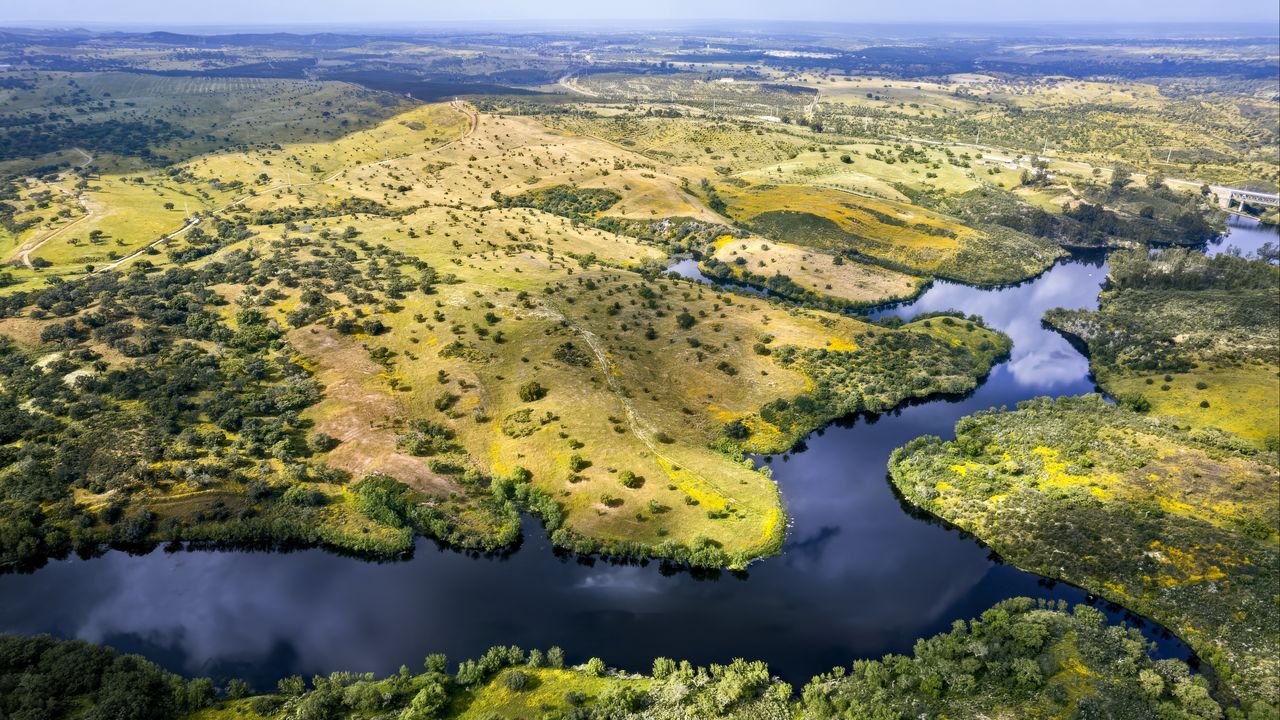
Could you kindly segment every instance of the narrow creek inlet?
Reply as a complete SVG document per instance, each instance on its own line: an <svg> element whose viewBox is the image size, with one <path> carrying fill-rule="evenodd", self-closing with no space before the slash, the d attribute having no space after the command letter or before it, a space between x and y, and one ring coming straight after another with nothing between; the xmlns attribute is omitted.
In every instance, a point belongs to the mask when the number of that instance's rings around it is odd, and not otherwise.
<svg viewBox="0 0 1280 720"><path fill-rule="evenodd" d="M1052 307L1093 308L1106 271L1105 256L1099 253L1071 256L1037 278L1017 286L987 290L940 281L912 303L879 312L907 318L926 311L954 309L979 316L1014 339L1013 351L971 395L916 403L883 415L848 418L811 435L796 453L769 458L792 520L783 553L738 574L695 575L654 562L617 564L556 554L538 523L526 519L522 546L504 557L473 557L420 539L412 560L377 564L312 549L290 553L181 551L132 555L111 551L99 558L55 561L33 573L0 575L0 631L81 638L140 653L173 671L219 678L242 677L266 691L282 676L346 670L389 674L403 664L417 670L427 652L445 652L455 660L480 655L489 645L562 646L572 663L597 654L613 666L644 671L656 655L709 663L740 657L765 660L783 678L798 685L816 673L862 658L909 651L915 640L941 631L1007 597L1028 596L1086 603L1087 593L1002 564L973 539L905 512L886 479L886 463L893 449L922 434L950 435L955 421L968 414L1042 395L1071 395L1095 391L1086 359L1061 336L1041 326L1042 313ZM1158 628L1099 603L1115 621L1135 622L1147 633L1160 657L1190 657L1188 647ZM1241 220L1212 252L1233 244L1250 251L1277 235Z"/></svg>

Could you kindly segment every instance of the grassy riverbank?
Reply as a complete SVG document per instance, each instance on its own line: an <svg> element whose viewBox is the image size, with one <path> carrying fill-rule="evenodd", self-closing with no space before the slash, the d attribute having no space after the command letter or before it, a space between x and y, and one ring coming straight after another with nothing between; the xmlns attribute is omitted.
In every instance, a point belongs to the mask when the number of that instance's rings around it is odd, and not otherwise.
<svg viewBox="0 0 1280 720"><path fill-rule="evenodd" d="M311 679L287 678L265 695L234 681L218 687L206 680L187 680L163 671L148 661L79 642L0 636L0 711L16 718L33 711L71 718L234 720L330 720L383 717L407 720L519 720L569 718L576 720L710 718L800 720L882 717L973 717L1070 718L1085 712L1113 718L1173 717L1190 719L1222 717L1204 682L1178 660L1151 661L1139 632L1106 624L1103 614L1091 608L1043 605L1024 598L1005 601L969 621L958 620L951 631L919 641L911 655L857 661L814 678L799 691L773 677L764 663L738 660L705 668L663 658L656 659L648 675L611 671L599 657L571 666L559 648L542 651L497 646L480 658L451 666L443 655L427 655L423 665L380 680L371 674L336 672Z"/></svg>
<svg viewBox="0 0 1280 720"><path fill-rule="evenodd" d="M520 508L540 516L557 545L582 552L659 556L706 567L739 566L779 550L787 522L777 487L743 452L783 452L812 430L848 412L886 410L907 399L970 390L1008 348L1008 340L974 319L939 318L893 328L668 277L660 272L666 250L723 228L669 167L594 139L555 135L534 121L429 105L335 141L198 157L175 173L158 173L119 185L133 189L213 177L241 183L243 198L106 272L74 273L86 249L57 238L39 251L59 261L35 273L58 274L42 289L14 285L0 298L6 408L2 557L10 566L107 542L134 545L173 539L261 546L316 543L381 557L404 553L418 532L470 548L496 549L514 541ZM678 214L671 222L634 212L636 202ZM306 185L277 184L294 172L308 176Z"/></svg>
<svg viewBox="0 0 1280 720"><path fill-rule="evenodd" d="M1064 579L1150 617L1179 634L1216 670L1224 698L1265 711L1280 702L1273 681L1280 664L1276 595L1280 590L1280 515L1275 501L1280 488L1275 452L1260 453L1239 438L1220 431L1181 429L1166 419L1145 416L1089 396L1080 398L1038 399L1020 404L1016 411L990 411L964 418L956 427L956 441L922 437L895 451L890 463L891 479L909 502L956 525L989 544L1008 561L1042 575Z"/></svg>
<svg viewBox="0 0 1280 720"><path fill-rule="evenodd" d="M1103 388L1126 404L1195 428L1218 428L1232 432L1263 448L1280 449L1280 326L1276 322L1276 298L1280 296L1280 269L1263 261L1220 255L1209 259L1197 251L1165 250L1150 254L1144 250L1117 252L1110 257L1109 286L1100 296L1098 311L1056 309L1048 312L1044 321L1086 345L1091 368Z"/></svg>

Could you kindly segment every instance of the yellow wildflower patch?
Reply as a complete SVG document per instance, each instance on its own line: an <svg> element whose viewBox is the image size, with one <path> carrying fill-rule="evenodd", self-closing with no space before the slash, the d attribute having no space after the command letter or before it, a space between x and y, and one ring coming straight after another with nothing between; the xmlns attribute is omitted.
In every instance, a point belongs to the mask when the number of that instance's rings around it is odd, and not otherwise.
<svg viewBox="0 0 1280 720"><path fill-rule="evenodd" d="M840 338L832 337L828 339L827 349L831 351L842 352L852 352L857 351L858 347L856 343Z"/></svg>
<svg viewBox="0 0 1280 720"><path fill-rule="evenodd" d="M779 509L775 507L770 509L765 518L763 525L761 538L762 542L767 542L771 540L779 530L780 521L782 516Z"/></svg>
<svg viewBox="0 0 1280 720"><path fill-rule="evenodd" d="M721 495L705 481L689 471L679 468L663 458L658 457L657 461L672 482L691 497L698 501L700 505L712 510L723 510L728 500Z"/></svg>
<svg viewBox="0 0 1280 720"><path fill-rule="evenodd" d="M781 430L775 425L754 414L740 417L742 421L751 431L751 437L743 445L744 450L750 452L763 451L769 448L778 447L783 437Z"/></svg>

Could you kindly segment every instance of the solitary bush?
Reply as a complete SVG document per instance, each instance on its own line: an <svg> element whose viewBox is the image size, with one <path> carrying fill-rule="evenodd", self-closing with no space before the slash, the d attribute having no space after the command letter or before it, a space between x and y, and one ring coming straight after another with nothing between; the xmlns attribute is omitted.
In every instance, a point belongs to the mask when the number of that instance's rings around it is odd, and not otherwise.
<svg viewBox="0 0 1280 720"><path fill-rule="evenodd" d="M590 364L590 358L587 353L572 342L566 342L559 345L552 355L555 359L570 365L583 366Z"/></svg>
<svg viewBox="0 0 1280 720"><path fill-rule="evenodd" d="M410 704L400 716L401 720L429 720L439 717L440 713L448 703L448 690L439 682L431 681L421 689L413 698Z"/></svg>
<svg viewBox="0 0 1280 720"><path fill-rule="evenodd" d="M624 487L632 489L640 488L644 483L644 478L627 469L621 473L619 477L619 483Z"/></svg>
<svg viewBox="0 0 1280 720"><path fill-rule="evenodd" d="M1147 398L1139 394L1124 395L1119 398L1120 405L1136 412L1146 412L1150 410L1151 404Z"/></svg>
<svg viewBox="0 0 1280 720"><path fill-rule="evenodd" d="M306 684L302 677L298 675L294 675L278 681L277 686L279 694L292 697L301 696L306 692Z"/></svg>
<svg viewBox="0 0 1280 720"><path fill-rule="evenodd" d="M312 434L309 440L309 444L312 450L316 452L326 452L334 448L339 444L339 440L331 436L321 432L317 432Z"/></svg>
<svg viewBox="0 0 1280 720"><path fill-rule="evenodd" d="M285 503L296 506L311 506L311 507L323 505L327 499L326 495L318 489L304 485L294 485L286 490L283 494L282 498Z"/></svg>
<svg viewBox="0 0 1280 720"><path fill-rule="evenodd" d="M548 390L537 381L531 381L520 386L518 392L520 399L525 402L533 402L541 399L547 395Z"/></svg>
<svg viewBox="0 0 1280 720"><path fill-rule="evenodd" d="M524 672L518 669L508 671L503 678L503 683L509 689L517 692L522 691L528 686L528 675Z"/></svg>
<svg viewBox="0 0 1280 720"><path fill-rule="evenodd" d="M446 655L441 653L434 653L426 656L424 660L424 667L428 672L446 674L448 665Z"/></svg>

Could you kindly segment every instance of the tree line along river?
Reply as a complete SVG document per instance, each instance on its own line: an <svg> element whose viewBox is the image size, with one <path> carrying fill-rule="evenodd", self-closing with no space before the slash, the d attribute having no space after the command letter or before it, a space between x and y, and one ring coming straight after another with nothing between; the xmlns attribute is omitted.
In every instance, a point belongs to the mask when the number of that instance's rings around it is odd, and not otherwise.
<svg viewBox="0 0 1280 720"><path fill-rule="evenodd" d="M455 660L477 656L491 645L562 646L572 663L598 655L614 666L645 671L657 655L711 664L741 657L768 661L775 673L798 686L815 674L860 658L910 650L916 639L949 629L953 621L973 617L1001 599L1019 596L1092 603L1086 592L1005 565L973 539L905 510L886 477L886 463L893 449L924 433L950 437L954 423L966 414L1043 395L1073 395L1096 391L1084 356L1039 321L1049 307L1093 308L1106 271L1105 254L1072 255L1032 281L992 290L939 281L912 303L877 312L909 318L920 312L953 309L976 315L1014 339L1013 351L975 391L963 397L932 398L877 416L847 417L812 435L792 454L768 457L792 521L783 552L740 573L691 573L656 562L613 563L554 552L539 524L526 519L522 546L498 558L458 552L421 539L410 561L372 563L315 549L285 553L157 550L141 556L112 551L97 558L56 560L33 573L0 575L0 631L80 638L139 653L178 673L247 679L260 690L271 690L279 677L345 670L391 674L402 664L417 668L428 652L445 652ZM1153 641L1159 657L1191 657L1188 647L1159 627L1100 602L1113 621L1135 623ZM1235 219L1226 238L1207 248L1212 253L1234 244L1247 251L1277 237L1274 231ZM687 263L674 269L695 274Z"/></svg>

